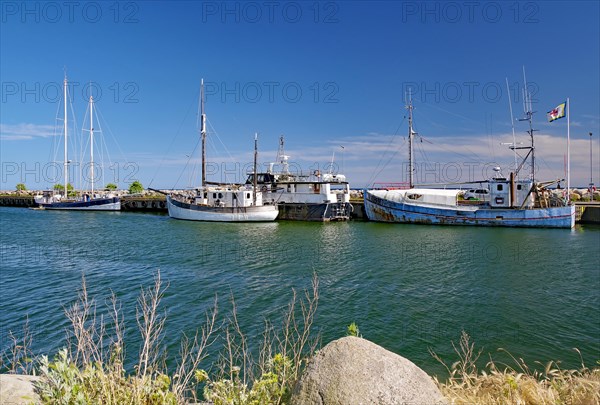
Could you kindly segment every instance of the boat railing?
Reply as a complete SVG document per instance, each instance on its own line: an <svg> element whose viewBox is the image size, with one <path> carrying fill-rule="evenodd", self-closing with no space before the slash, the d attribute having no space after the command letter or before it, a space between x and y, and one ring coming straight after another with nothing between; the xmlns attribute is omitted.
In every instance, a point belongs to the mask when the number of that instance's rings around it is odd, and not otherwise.
<svg viewBox="0 0 600 405"><path fill-rule="evenodd" d="M391 183L374 183L373 185L373 189L383 190L406 190L411 188L409 183L407 182L393 182Z"/></svg>

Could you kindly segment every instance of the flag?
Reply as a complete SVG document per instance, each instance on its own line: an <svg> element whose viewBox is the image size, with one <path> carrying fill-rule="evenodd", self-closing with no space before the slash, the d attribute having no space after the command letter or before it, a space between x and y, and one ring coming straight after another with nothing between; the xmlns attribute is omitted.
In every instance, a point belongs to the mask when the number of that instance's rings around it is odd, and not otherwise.
<svg viewBox="0 0 600 405"><path fill-rule="evenodd" d="M558 106L547 113L547 117L549 122L565 117L565 114L566 102L564 102L558 105Z"/></svg>

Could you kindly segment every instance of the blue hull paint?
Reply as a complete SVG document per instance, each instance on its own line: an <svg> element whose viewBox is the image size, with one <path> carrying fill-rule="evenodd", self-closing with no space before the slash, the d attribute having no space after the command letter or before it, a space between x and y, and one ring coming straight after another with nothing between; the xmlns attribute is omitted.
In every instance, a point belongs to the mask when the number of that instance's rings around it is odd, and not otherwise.
<svg viewBox="0 0 600 405"><path fill-rule="evenodd" d="M369 220L381 222L453 225L496 226L513 227L573 228L575 223L575 206L528 209L509 209L483 208L471 206L441 207L397 202L375 196L365 189L364 196L365 211Z"/></svg>
<svg viewBox="0 0 600 405"><path fill-rule="evenodd" d="M120 197L111 197L109 198L99 198L86 201L69 201L65 202L43 203L38 205L46 209L63 210L113 210L117 211L120 210Z"/></svg>

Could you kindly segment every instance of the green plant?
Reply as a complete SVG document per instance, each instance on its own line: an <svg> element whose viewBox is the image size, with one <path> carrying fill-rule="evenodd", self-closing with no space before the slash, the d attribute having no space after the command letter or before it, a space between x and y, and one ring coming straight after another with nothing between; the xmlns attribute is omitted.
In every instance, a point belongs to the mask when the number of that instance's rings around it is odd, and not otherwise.
<svg viewBox="0 0 600 405"><path fill-rule="evenodd" d="M113 191L117 189L119 187L115 184L113 183L109 183L107 184L106 184L105 188L108 190Z"/></svg>
<svg viewBox="0 0 600 405"><path fill-rule="evenodd" d="M353 322L347 327L347 331L346 336L363 337L360 335L360 331L358 325L354 322Z"/></svg>
<svg viewBox="0 0 600 405"><path fill-rule="evenodd" d="M288 404L293 386L298 379L304 363L314 352L317 340L310 337L318 300L318 280L314 275L311 291L306 290L304 299L298 299L295 291L283 319L281 328L276 330L267 320L260 348L258 361L254 361L248 340L239 326L235 301L231 299L232 311L220 327L217 321L217 297L211 310L207 311L204 324L193 337L183 336L175 373L170 376L161 360L166 356L161 345L166 317L159 307L167 287L157 272L152 288L142 288L138 299L136 316L142 340L135 372L127 373L123 367L125 349L124 334L125 329L120 305L114 294L109 298L108 313L99 313L94 298L89 297L84 277L76 301L64 310L72 326L67 338L67 347L59 351L51 361L43 355L38 366L42 379L35 385L44 403L61 404L168 404L198 402L198 391L204 385L205 398L217 404ZM223 347L216 373L212 377L199 366L206 356L206 348L217 341L213 336L215 330L223 330Z"/></svg>
<svg viewBox="0 0 600 405"><path fill-rule="evenodd" d="M275 329L268 320L266 323L257 363L249 350L248 340L240 328L237 316L237 309L232 296L232 310L224 329L224 346L215 376L211 379L205 371L199 371L198 376L206 381L204 392L205 398L217 405L244 404L288 404L294 386L298 380L307 361L314 353L319 340L317 335L314 339L311 332L318 304L318 278L314 275L311 290L305 290L303 299L299 299L295 290L283 318L281 328Z"/></svg>
<svg viewBox="0 0 600 405"><path fill-rule="evenodd" d="M18 183L16 186L16 191L26 191L27 189L25 184L23 183Z"/></svg>
<svg viewBox="0 0 600 405"><path fill-rule="evenodd" d="M62 184L58 184L58 183L53 186L53 189L61 192L64 191L64 185ZM69 192L73 190L73 187L71 183L68 183L67 185L67 189Z"/></svg>
<svg viewBox="0 0 600 405"><path fill-rule="evenodd" d="M143 192L144 189L142 184L138 181L134 181L130 184L129 191L130 194L135 194Z"/></svg>

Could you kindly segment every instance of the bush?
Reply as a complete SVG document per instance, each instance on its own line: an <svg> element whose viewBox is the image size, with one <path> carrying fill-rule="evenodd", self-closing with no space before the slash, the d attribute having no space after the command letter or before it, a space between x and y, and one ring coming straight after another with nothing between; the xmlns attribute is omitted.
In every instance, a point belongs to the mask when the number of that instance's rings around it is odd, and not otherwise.
<svg viewBox="0 0 600 405"><path fill-rule="evenodd" d="M134 181L130 184L129 191L130 194L136 194L140 193L144 191L143 185L138 181Z"/></svg>
<svg viewBox="0 0 600 405"><path fill-rule="evenodd" d="M298 379L307 358L314 353L317 340L310 337L318 300L318 280L314 277L311 291L306 291L303 299L298 299L295 292L284 315L281 329L275 330L268 321L259 346L259 358L255 362L247 339L239 326L235 302L232 297L232 311L222 324L218 326L216 298L212 309L206 313L205 323L193 338L183 337L176 369L170 378L162 360L167 355L162 349L163 329L166 319L160 310L160 303L166 288L157 272L153 287L141 290L137 307L138 326L142 340L135 372L127 373L124 368L124 326L120 305L114 295L110 299L109 314L97 316L95 300L89 298L84 278L76 302L64 311L71 323L67 346L58 352L52 360L42 355L39 365L39 373L42 378L35 386L44 403L61 404L170 404L196 402L200 387L204 385L204 397L216 404L288 404L293 387ZM222 330L223 346L216 371L212 377L199 366L206 357L206 348L217 340L213 335L216 330ZM107 336L107 324L111 325L113 336Z"/></svg>

